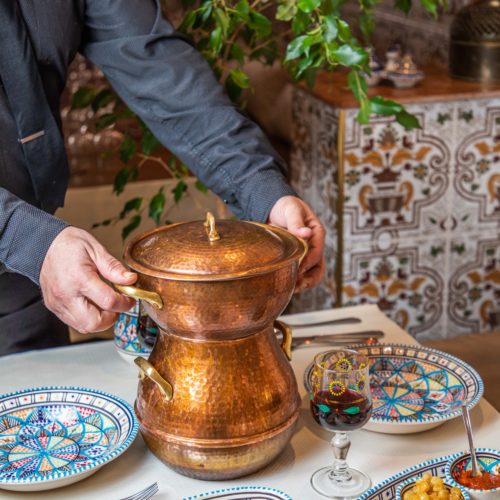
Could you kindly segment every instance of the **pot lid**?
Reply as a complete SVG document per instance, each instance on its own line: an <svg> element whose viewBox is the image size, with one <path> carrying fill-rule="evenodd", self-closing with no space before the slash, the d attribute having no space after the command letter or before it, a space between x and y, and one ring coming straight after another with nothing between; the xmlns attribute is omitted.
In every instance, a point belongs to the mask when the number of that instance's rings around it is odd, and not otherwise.
<svg viewBox="0 0 500 500"><path fill-rule="evenodd" d="M192 221L164 226L137 237L128 244L125 253L125 261L134 270L147 275L170 279L196 281L218 280L245 277L252 275L267 273L285 266L294 260L299 260L305 254L307 247L306 243L285 230L272 226L253 222L232 220L220 220L216 222L209 212L206 221Z"/></svg>

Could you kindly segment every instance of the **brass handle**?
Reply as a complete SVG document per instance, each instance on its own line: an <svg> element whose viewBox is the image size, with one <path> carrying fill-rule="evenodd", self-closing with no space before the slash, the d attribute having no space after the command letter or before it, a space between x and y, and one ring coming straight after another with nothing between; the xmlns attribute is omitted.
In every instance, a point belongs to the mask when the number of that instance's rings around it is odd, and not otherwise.
<svg viewBox="0 0 500 500"><path fill-rule="evenodd" d="M139 375L142 381L146 377L156 384L160 392L165 398L169 402L173 397L173 389L171 384L164 379L152 365L149 361L139 356L134 359L134 363L139 367Z"/></svg>
<svg viewBox="0 0 500 500"><path fill-rule="evenodd" d="M210 242L212 242L216 241L220 239L220 235L218 233L216 229L215 223L215 219L212 213L211 212L207 212L206 219L204 223L205 228Z"/></svg>
<svg viewBox="0 0 500 500"><path fill-rule="evenodd" d="M300 265L307 254L308 252L308 245L307 241L303 239L298 237L298 238L304 246L304 250L302 254L299 259L299 268L300 266Z"/></svg>
<svg viewBox="0 0 500 500"><path fill-rule="evenodd" d="M274 328L282 333L283 339L281 344L281 348L284 353L290 362L292 358L291 348L292 344L292 331L290 327L285 323L276 319L274 322Z"/></svg>
<svg viewBox="0 0 500 500"><path fill-rule="evenodd" d="M124 295L135 299L139 299L149 303L159 309L163 309L163 302L161 297L158 293L144 290L134 286L126 285L122 285L114 284L115 289Z"/></svg>

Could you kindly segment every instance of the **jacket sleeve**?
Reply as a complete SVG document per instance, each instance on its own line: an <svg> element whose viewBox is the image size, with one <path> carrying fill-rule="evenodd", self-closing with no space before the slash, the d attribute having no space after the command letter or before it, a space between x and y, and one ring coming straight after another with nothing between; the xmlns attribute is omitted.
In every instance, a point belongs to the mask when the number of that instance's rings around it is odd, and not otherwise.
<svg viewBox="0 0 500 500"><path fill-rule="evenodd" d="M175 33L171 25L163 17L157 0L86 0L85 33L81 51L102 69L116 91L145 122L160 141L186 164L195 175L226 202L237 217L265 222L271 208L280 197L295 193L285 179L285 164L269 144L262 131L233 105L223 91L203 57L181 36Z"/></svg>
<svg viewBox="0 0 500 500"><path fill-rule="evenodd" d="M69 224L23 201L5 189L0 187L0 273L6 270L26 276L38 285L40 272L45 256L53 240Z"/></svg>

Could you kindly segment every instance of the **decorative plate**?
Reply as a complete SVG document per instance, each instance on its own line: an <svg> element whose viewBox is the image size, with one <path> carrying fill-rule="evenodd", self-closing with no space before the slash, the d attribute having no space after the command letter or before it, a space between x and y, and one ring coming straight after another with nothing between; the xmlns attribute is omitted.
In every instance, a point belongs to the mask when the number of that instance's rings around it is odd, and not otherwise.
<svg viewBox="0 0 500 500"><path fill-rule="evenodd" d="M218 499L231 500L292 500L292 497L281 491L273 488L265 487L243 486L239 487L236 487L221 489L192 496L186 497L182 500L214 500Z"/></svg>
<svg viewBox="0 0 500 500"><path fill-rule="evenodd" d="M461 415L461 406L464 401L470 410L478 403L483 393L483 382L479 375L470 365L455 357L440 351L415 345L391 344L373 345L357 344L348 346L367 355L370 360L370 379L373 401L373 411L369 423L363 428L372 431L396 434L420 432L437 426L445 421ZM310 388L309 381L313 367L311 362L304 375L304 385L309 392Z"/></svg>
<svg viewBox="0 0 500 500"><path fill-rule="evenodd" d="M46 387L11 393L0 397L0 488L19 491L37 491L61 487L80 480L96 472L99 468L125 451L137 434L138 424L130 405L118 397L92 389L65 387Z"/></svg>
<svg viewBox="0 0 500 500"><path fill-rule="evenodd" d="M396 500L396 492L400 484L412 478L416 479L422 475L426 471L430 472L433 476L438 476L446 480L445 472L447 463L451 459L452 455L442 457L426 461L412 467L406 469L394 475L373 487L358 498L357 500ZM464 498L469 499L467 493L463 492Z"/></svg>

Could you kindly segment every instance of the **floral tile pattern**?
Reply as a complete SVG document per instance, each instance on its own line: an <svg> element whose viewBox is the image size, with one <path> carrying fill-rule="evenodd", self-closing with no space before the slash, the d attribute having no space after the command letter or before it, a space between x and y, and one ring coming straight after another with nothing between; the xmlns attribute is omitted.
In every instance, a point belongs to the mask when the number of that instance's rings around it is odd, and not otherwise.
<svg viewBox="0 0 500 500"><path fill-rule="evenodd" d="M336 110L301 89L294 104L295 140L291 164L292 182L297 190L319 214L327 229L326 251L327 277L320 286L294 298L291 308L293 312L351 304L373 302L417 338L436 338L500 328L500 129L500 98L414 104L406 108L419 117L421 130L407 131L390 118L373 118L368 125L360 125L356 120L357 109ZM342 117L345 122L342 152L336 151Z"/></svg>

